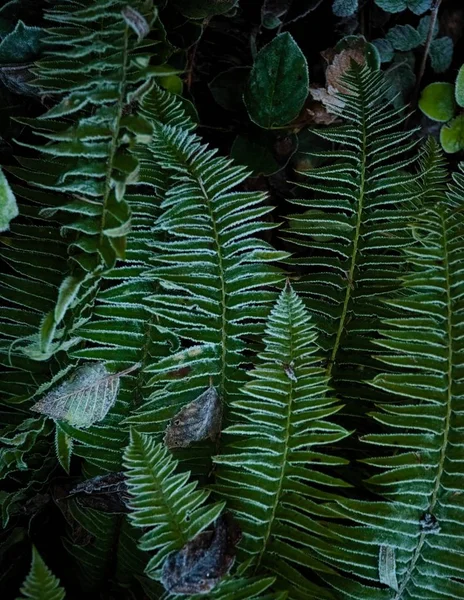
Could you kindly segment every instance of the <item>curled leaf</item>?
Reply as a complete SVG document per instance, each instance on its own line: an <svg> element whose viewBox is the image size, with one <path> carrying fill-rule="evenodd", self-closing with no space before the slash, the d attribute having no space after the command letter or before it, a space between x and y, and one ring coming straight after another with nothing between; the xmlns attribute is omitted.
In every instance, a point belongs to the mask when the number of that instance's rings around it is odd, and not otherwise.
<svg viewBox="0 0 464 600"><path fill-rule="evenodd" d="M171 553L167 558L163 566L161 582L167 591L173 594L202 594L210 592L230 570L235 560L235 547L241 537L241 531L228 514L224 514L217 519L213 531L202 532L184 546L180 551Z"/></svg>
<svg viewBox="0 0 464 600"><path fill-rule="evenodd" d="M196 399L184 407L175 415L167 429L164 440L165 444L168 448L177 448L188 447L191 443L209 438L215 440L219 434L221 429L222 405L218 394L215 388L211 386Z"/></svg>

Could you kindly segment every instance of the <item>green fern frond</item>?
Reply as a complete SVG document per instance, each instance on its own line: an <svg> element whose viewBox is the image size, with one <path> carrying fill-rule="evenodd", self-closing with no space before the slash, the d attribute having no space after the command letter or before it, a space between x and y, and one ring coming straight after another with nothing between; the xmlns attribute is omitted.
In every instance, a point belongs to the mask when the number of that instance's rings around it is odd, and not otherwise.
<svg viewBox="0 0 464 600"><path fill-rule="evenodd" d="M155 579L160 578L160 569L165 558L170 552L180 549L190 540L211 524L219 515L224 507L222 503L204 505L210 493L203 490L198 490L196 482L189 482L189 472L175 473L177 461L173 460L166 448L160 444L156 444L152 438L132 430L130 443L124 454L124 462L128 479L128 490L133 497L130 503L132 512L130 516L132 524L136 527L147 529L140 539L140 548L146 551L156 552L149 561L146 569L149 576Z"/></svg>
<svg viewBox="0 0 464 600"><path fill-rule="evenodd" d="M245 338L253 338L261 334L269 303L276 295L268 288L282 281L282 275L277 268L268 264L286 258L288 253L275 251L268 243L257 238L256 234L275 228L275 224L262 218L270 212L261 193L234 191L248 177L243 168L233 165L230 160L214 156L216 152L201 144L197 137L179 128L155 123L153 141L149 148L156 163L162 167L169 179L169 186L161 206L162 211L156 225L150 276L159 283L160 291L150 297L151 309L160 325L182 339L185 350L148 367L147 372L154 374L151 384L172 383L167 389L157 393L128 420L142 431L153 431L153 425L160 432L179 407L194 399L212 383L226 406L238 392L243 376L240 366L244 361Z"/></svg>
<svg viewBox="0 0 464 600"><path fill-rule="evenodd" d="M253 380L244 387L244 396L230 405L235 424L223 431L229 442L215 461L218 465L216 491L228 499L228 506L237 514L243 529L245 553L252 556L255 569L264 568L278 574L286 584L298 589L290 593L291 598L329 598L333 596L297 572L296 565L318 571L332 571L319 561L318 548L327 548L329 532L319 521L325 512L321 504L335 497L334 488L346 486L339 478L324 471L348 463L343 459L321 451L321 447L334 444L348 435L347 430L327 419L341 408L328 393L327 378L317 355L316 331L302 302L288 284L270 313L264 337L265 351L259 355L259 362L252 374Z"/></svg>
<svg viewBox="0 0 464 600"><path fill-rule="evenodd" d="M65 597L65 591L60 585L59 581L51 572L45 564L34 546L32 549L32 562L30 571L26 578L20 591L23 596L20 600L63 600Z"/></svg>
<svg viewBox="0 0 464 600"><path fill-rule="evenodd" d="M414 242L407 225L422 193L417 183L422 176L420 172L413 174L406 171L417 162L416 141L411 138L412 131L401 129L405 117L401 110L385 107L384 94L387 85L381 72L353 63L344 83L347 93L339 95L342 106L340 113L345 122L342 126L317 129L313 133L335 146L332 151L309 153L330 162L327 166L321 166L304 173L309 182L297 184L312 193L311 198L290 200L292 204L304 208L305 212L291 215L285 237L305 252L289 262L301 268L301 274L295 282L295 290L302 294L322 333L320 342L328 358L327 374L333 374L335 390L343 396L359 399L360 395L369 393L360 383L375 367L371 358L370 339L376 337L379 324L378 317L392 315L378 300L396 289L404 260L400 250ZM305 270L309 265L312 273L306 275Z"/></svg>
<svg viewBox="0 0 464 600"><path fill-rule="evenodd" d="M360 599L419 600L458 599L464 596L464 556L462 516L464 507L461 492L464 475L462 460L463 449L461 420L464 404L463 384L464 355L460 341L463 331L464 263L463 259L464 221L461 210L464 202L464 187L459 174L448 205L444 199L418 216L413 228L418 245L405 251L413 272L404 277L404 293L387 301L401 312L401 317L384 321L387 327L378 343L386 352L379 359L392 370L374 378L371 385L398 400L381 405L370 415L382 428L381 432L364 435L362 440L375 446L379 455L363 461L381 471L368 480L369 487L387 500L378 502L339 500L332 508L334 515L352 520L356 527L333 525L333 531L341 537L339 544L345 555L343 561L333 559L334 563L364 582L327 577L328 581L338 589L340 598ZM390 578L380 577L385 565L379 564L379 556L385 556L385 548L391 549ZM380 587L381 583L389 585L390 589Z"/></svg>
<svg viewBox="0 0 464 600"><path fill-rule="evenodd" d="M38 340L27 350L36 359L45 360L58 351L73 335L73 329L86 319L102 274L125 254L127 234L131 224L131 207L125 196L127 185L137 181L140 165L133 148L150 142L152 129L149 120L132 111L132 102L145 92L152 77L161 72L158 67L149 65L152 40L142 40L133 31L134 25L126 13L127 3L119 0L112 2L87 0L81 3L57 2L46 14L49 27L43 40L45 52L38 64L35 85L44 93L58 96L62 100L39 119L22 119L44 143L22 144L41 152L42 158L19 158L21 166L9 168L12 174L49 193L41 196L47 205L40 211L43 217L57 219L66 238L70 259L69 274L56 291L48 295L52 308L42 321ZM152 4L139 1L131 5L131 12L149 27L155 16ZM33 202L38 190L26 191L22 193ZM66 318L71 310L72 318Z"/></svg>

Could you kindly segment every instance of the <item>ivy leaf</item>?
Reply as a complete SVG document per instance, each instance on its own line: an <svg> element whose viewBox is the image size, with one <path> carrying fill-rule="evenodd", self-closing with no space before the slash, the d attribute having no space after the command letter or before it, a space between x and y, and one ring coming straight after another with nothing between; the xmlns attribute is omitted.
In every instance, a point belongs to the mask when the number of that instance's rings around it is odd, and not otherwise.
<svg viewBox="0 0 464 600"><path fill-rule="evenodd" d="M412 12L418 15L422 14L430 9L432 4L432 0L375 0L376 4L381 8L387 12L392 13L398 13L403 11L409 8Z"/></svg>
<svg viewBox="0 0 464 600"><path fill-rule="evenodd" d="M26 25L20 20L16 25L15 29L4 37L0 44L0 63L13 63L15 64L29 62L35 59L39 53L40 49L40 41L42 34L42 30L37 27L31 27Z"/></svg>
<svg viewBox="0 0 464 600"><path fill-rule="evenodd" d="M429 53L433 70L437 73L443 73L450 67L453 55L454 48L452 38L445 36L440 38L433 40L430 46Z"/></svg>
<svg viewBox="0 0 464 600"><path fill-rule="evenodd" d="M109 373L103 362L90 362L77 369L70 378L52 390L31 408L56 420L62 420L78 428L85 428L103 419L114 404L118 395L120 377L127 374L136 369L139 365L133 366L123 372L115 373Z"/></svg>
<svg viewBox="0 0 464 600"><path fill-rule="evenodd" d="M65 597L65 591L60 585L59 581L51 572L45 564L35 547L32 548L32 561L31 568L21 588L21 593L24 597L18 600L30 599L31 600L63 600Z"/></svg>
<svg viewBox="0 0 464 600"><path fill-rule="evenodd" d="M8 230L10 222L19 214L16 199L6 178L1 169L0 170L0 232Z"/></svg>
<svg viewBox="0 0 464 600"><path fill-rule="evenodd" d="M419 102L419 108L427 117L435 121L442 122L447 122L454 116L455 110L454 88L452 84L445 82L435 82L423 88Z"/></svg>
<svg viewBox="0 0 464 600"><path fill-rule="evenodd" d="M457 117L442 127L440 133L440 141L443 148L447 153L455 153L464 150L464 114Z"/></svg>
<svg viewBox="0 0 464 600"><path fill-rule="evenodd" d="M303 54L291 35L287 32L279 35L260 50L256 57L244 96L244 100L251 120L263 128L279 127L288 124L298 115L302 108L309 92L309 80L307 63Z"/></svg>
<svg viewBox="0 0 464 600"><path fill-rule="evenodd" d="M456 101L459 106L464 107L464 63L460 69L457 76L455 84L455 97Z"/></svg>
<svg viewBox="0 0 464 600"><path fill-rule="evenodd" d="M386 36L387 40L390 42L394 49L402 51L408 51L415 48L421 44L421 38L417 30L409 25L397 25L389 30Z"/></svg>
<svg viewBox="0 0 464 600"><path fill-rule="evenodd" d="M358 0L334 0L332 8L334 15L341 17L348 17L354 14L358 9Z"/></svg>

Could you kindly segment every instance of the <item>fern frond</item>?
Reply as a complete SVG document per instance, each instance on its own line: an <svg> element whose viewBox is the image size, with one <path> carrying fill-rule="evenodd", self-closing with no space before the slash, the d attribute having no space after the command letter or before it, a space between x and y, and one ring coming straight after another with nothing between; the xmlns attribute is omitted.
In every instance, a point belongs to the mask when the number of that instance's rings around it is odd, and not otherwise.
<svg viewBox="0 0 464 600"><path fill-rule="evenodd" d="M417 162L416 141L411 138L412 131L403 131L401 127L405 118L401 110L385 107L384 94L387 85L381 72L354 63L346 76L346 94L341 94L342 104L341 115L345 122L342 126L317 129L314 133L336 147L333 151L314 153L329 162L329 166L321 166L304 173L309 182L297 184L312 193L311 198L291 200L292 204L304 208L305 212L291 215L285 237L303 250L304 254L292 260L302 271L295 284L295 290L302 294L322 334L320 340L328 360L327 373L333 376L335 390L343 396L359 399L360 395L370 393L359 383L376 369L370 355L369 340L376 337L379 324L378 317L392 315L378 300L396 289L404 260L400 250L414 243L408 225L422 194L418 182L422 176L420 172L411 174L407 170ZM312 273L304 274L309 265Z"/></svg>
<svg viewBox="0 0 464 600"><path fill-rule="evenodd" d="M51 572L45 564L34 546L32 549L32 562L30 571L23 584L20 591L23 596L22 600L28 599L33 600L63 600L65 597L65 591L60 585L59 581Z"/></svg>
<svg viewBox="0 0 464 600"><path fill-rule="evenodd" d="M324 512L320 504L335 497L334 488L346 486L344 482L323 470L346 464L346 460L322 451L320 447L334 444L348 435L347 430L327 419L341 408L328 392L327 378L317 356L316 331L302 302L288 284L270 313L264 337L265 351L259 355L259 362L252 374L253 380L244 387L244 396L230 405L235 424L223 431L229 442L214 460L218 464L216 492L228 499L228 507L235 511L243 529L245 553L252 556L255 569L268 569L277 574L289 586L301 589L289 594L293 598L330 598L331 594L310 581L296 571L297 564L313 570L332 571L318 559L318 547L327 547L329 533L319 521Z"/></svg>
<svg viewBox="0 0 464 600"><path fill-rule="evenodd" d="M180 549L190 540L211 524L219 515L225 505L221 503L204 505L209 495L206 491L198 490L195 482L189 482L189 472L175 473L177 461L173 460L166 448L160 444L156 444L152 438L132 430L130 443L124 454L124 462L128 479L128 490L133 497L130 503L132 512L130 516L133 526L148 529L140 538L140 548L146 551L157 551L147 564L147 571L150 577L158 579L163 561L170 552Z"/></svg>
<svg viewBox="0 0 464 600"><path fill-rule="evenodd" d="M29 345L28 352L36 359L45 360L58 351L74 334L73 330L80 320L86 320L103 272L125 255L126 238L131 222L131 208L126 196L126 186L136 181L140 166L133 148L149 142L152 130L149 120L132 112L132 101L146 91L150 78L159 73L159 68L150 65L150 49L154 42L136 36L126 10L127 3L120 0L112 2L86 0L81 3L57 2L45 15L50 26L43 40L45 50L43 58L38 64L35 85L48 94L56 96L62 100L39 119L22 119L43 142L24 145L40 152L41 158L19 158L21 166L9 168L12 174L49 193L40 196L45 205L41 212L43 217L57 219L67 243L70 259L67 277L55 292L48 295L52 308L42 321L38 340ZM139 0L131 5L131 11L149 27L154 18L153 6ZM38 197L37 190L22 189L20 193L33 201Z"/></svg>
<svg viewBox="0 0 464 600"><path fill-rule="evenodd" d="M369 487L387 500L383 501L337 500L332 509L334 515L352 520L356 527L333 525L333 531L341 537L339 544L345 555L343 561L335 559L333 563L357 577L352 581L335 578L327 580L338 589L340 597L353 599L430 600L463 598L464 592L464 556L462 516L464 507L461 496L464 473L462 460L463 450L461 416L464 409L463 379L464 355L460 341L464 330L464 263L463 259L464 221L462 211L464 188L459 174L447 204L444 199L418 216L412 228L419 245L405 251L413 272L404 277L404 293L387 301L402 313L400 317L386 321L382 339L376 342L386 351L379 359L392 371L375 376L372 385L396 400L378 406L370 416L384 428L380 432L363 435L362 440L376 447L380 455L363 461L381 471L368 480ZM381 588L379 583L387 583L378 558L385 555L386 547L392 556L389 569L395 575L388 580L392 589Z"/></svg>
<svg viewBox="0 0 464 600"><path fill-rule="evenodd" d="M262 332L263 322L275 293L269 288L283 280L278 268L267 264L288 257L287 253L275 251L268 243L255 237L257 233L273 229L275 224L263 219L272 209L264 204L263 194L234 191L247 177L246 172L202 145L197 137L179 128L155 123L152 143L149 147L155 161L165 171L170 183L161 206L162 211L156 225L150 276L160 284L159 292L150 296L151 308L161 326L171 331L182 340L185 350L148 367L147 371L153 374L152 384L172 383L167 389L155 393L152 400L128 420L142 431L162 430L179 407L198 397L212 382L226 406L236 396L243 377L240 366L244 361L245 338L253 338Z"/></svg>

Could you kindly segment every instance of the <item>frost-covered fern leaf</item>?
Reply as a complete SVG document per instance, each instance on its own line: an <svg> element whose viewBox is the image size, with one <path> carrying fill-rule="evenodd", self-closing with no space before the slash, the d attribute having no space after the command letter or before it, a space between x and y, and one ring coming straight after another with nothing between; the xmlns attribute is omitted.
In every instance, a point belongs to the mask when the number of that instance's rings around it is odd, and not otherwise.
<svg viewBox="0 0 464 600"><path fill-rule="evenodd" d="M45 564L35 547L32 548L32 562L30 571L25 580L21 588L22 597L18 600L63 600L65 597L65 591L60 585L59 581L51 572Z"/></svg>
<svg viewBox="0 0 464 600"><path fill-rule="evenodd" d="M65 421L72 425L85 428L103 419L115 402L118 393L120 377L124 376L140 366L136 365L123 372L115 373L109 373L104 363L86 363L75 370L72 376L48 393L31 408L58 421Z"/></svg>
<svg viewBox="0 0 464 600"><path fill-rule="evenodd" d="M258 365L252 373L253 380L245 386L242 397L231 404L234 423L223 432L226 442L223 452L213 460L218 464L215 491L227 498L229 508L235 512L243 530L243 550L253 558L254 569L267 569L278 575L279 585L292 588L290 598L332 598L331 594L309 580L297 570L299 564L310 570L331 572L330 568L320 562L319 550L328 548L330 533L320 521L325 512L322 503L336 497L336 488L347 485L327 470L348 462L323 450L349 435L345 428L327 419L341 408L328 392L327 379L317 354L316 331L302 302L288 284L270 314L264 337L265 349L259 356Z"/></svg>
<svg viewBox="0 0 464 600"><path fill-rule="evenodd" d="M170 178L155 231L156 237L152 244L151 275L160 285L159 293L151 295L152 309L159 324L183 339L186 349L148 368L154 376L152 381L175 382L168 392L162 392L129 420L144 431L155 423L171 418L181 406L193 400L211 384L216 388L222 401L227 405L235 394L242 381L242 373L239 367L243 361L244 337L252 338L261 334L269 303L276 297L270 287L282 281L282 275L277 268L268 264L289 256L284 252L277 252L266 242L256 237L256 233L263 233L275 227L274 223L264 218L271 210L260 193L234 191L247 177L245 170L226 159L214 156L216 152L201 144L199 138L180 128L154 123L153 143L149 147L155 160ZM172 410L166 415L166 394Z"/></svg>
<svg viewBox="0 0 464 600"><path fill-rule="evenodd" d="M176 473L177 461L173 460L167 449L161 444L156 444L154 440L148 436L132 431L130 443L124 454L124 463L126 470L128 490L131 495L130 506L132 510L130 517L133 526L146 529L140 540L140 549L155 553L150 559L146 569L149 576L158 580L161 575L160 570L167 555L172 551L179 550L189 541L216 520L223 508L223 503L205 504L209 494L207 491L197 489L197 483L189 481L190 472Z"/></svg>
<svg viewBox="0 0 464 600"><path fill-rule="evenodd" d="M462 435L464 354L461 341L464 329L464 263L463 259L464 233L463 205L464 189L462 174L458 174L448 205L444 200L420 215L413 227L419 245L405 253L414 270L404 278L404 294L387 302L402 311L400 317L385 321L386 330L378 344L387 352L380 358L390 371L376 376L371 385L398 401L379 405L371 416L382 429L363 436L363 440L372 446L374 457L363 461L380 471L368 480L369 487L386 499L379 502L340 500L333 507L334 515L352 520L355 527L334 525L332 531L341 536L337 546L343 550L343 559L334 558L334 564L354 575L356 580L327 577L327 581L336 587L340 598L383 600L450 600L464 597L464 538L462 489L464 444ZM390 589L385 587L378 561L385 545L390 547L396 562L396 578L391 579Z"/></svg>
<svg viewBox="0 0 464 600"><path fill-rule="evenodd" d="M41 216L59 221L72 259L68 276L53 299L56 305L42 322L38 341L29 350L36 358L45 359L60 349L73 332L66 316L72 309L74 321L86 319L102 272L125 255L126 238L131 222L131 208L126 196L126 186L137 181L140 165L134 148L150 141L152 128L148 120L133 110L133 102L146 91L151 78L159 72L158 68L149 64L153 41L140 38L140 27L133 26L135 17L149 29L153 22L155 14L152 3L139 0L132 2L127 15L127 3L120 0L86 0L78 3L56 2L46 13L48 28L43 40L44 54L37 67L36 85L46 94L56 97L60 101L39 119L21 119L22 123L30 126L38 139L37 144L26 144L42 153L41 157L20 159L21 166L10 168L17 177L47 192L40 199L44 204ZM19 193L34 201L38 191L20 187Z"/></svg>
<svg viewBox="0 0 464 600"><path fill-rule="evenodd" d="M303 295L307 306L315 316L317 325L323 334L319 340L328 357L328 373L333 375L335 389L346 397L358 398L365 392L358 383L370 375L365 370L373 367L369 339L376 336L378 317L392 314L377 301L398 287L398 276L405 262L400 250L413 242L407 224L421 194L415 183L421 175L406 172L417 156L413 149L417 142L411 139L411 131L404 131L402 125L405 118L402 111L387 107L384 100L386 83L381 72L354 64L346 76L346 94L342 94L343 104L341 115L345 122L342 126L316 129L314 133L333 146L333 150L309 153L324 164L307 172L308 183L298 184L312 195L308 198L291 200L292 204L304 208L304 212L291 215L285 237L300 247L303 252L290 262L301 269L301 277L295 283L295 289ZM311 267L311 274L305 275L307 265Z"/></svg>
<svg viewBox="0 0 464 600"><path fill-rule="evenodd" d="M132 209L131 230L127 237L125 258L119 260L115 267L104 274L104 280L96 295L91 318L75 330L76 335L85 342L85 346L73 348L70 353L74 358L104 362L113 373L124 370L139 362L140 368L133 376L122 379L117 399L107 418L84 431L68 424L62 425L66 432L75 442L74 455L84 458L88 477L121 469L122 448L128 444L128 425L124 422L134 408L145 403L152 390L147 385L146 366L175 351L178 346L175 336L158 328L156 315L149 311L147 298L157 292L157 282L145 275L151 269L150 260L153 251L150 246L154 238L153 230L168 183L168 178L145 146L139 146L136 151L140 167L137 184L128 186L126 197ZM194 124L186 116L178 100L171 94L152 83L151 88L144 93L140 108L147 117L162 123L172 123L191 130Z"/></svg>

